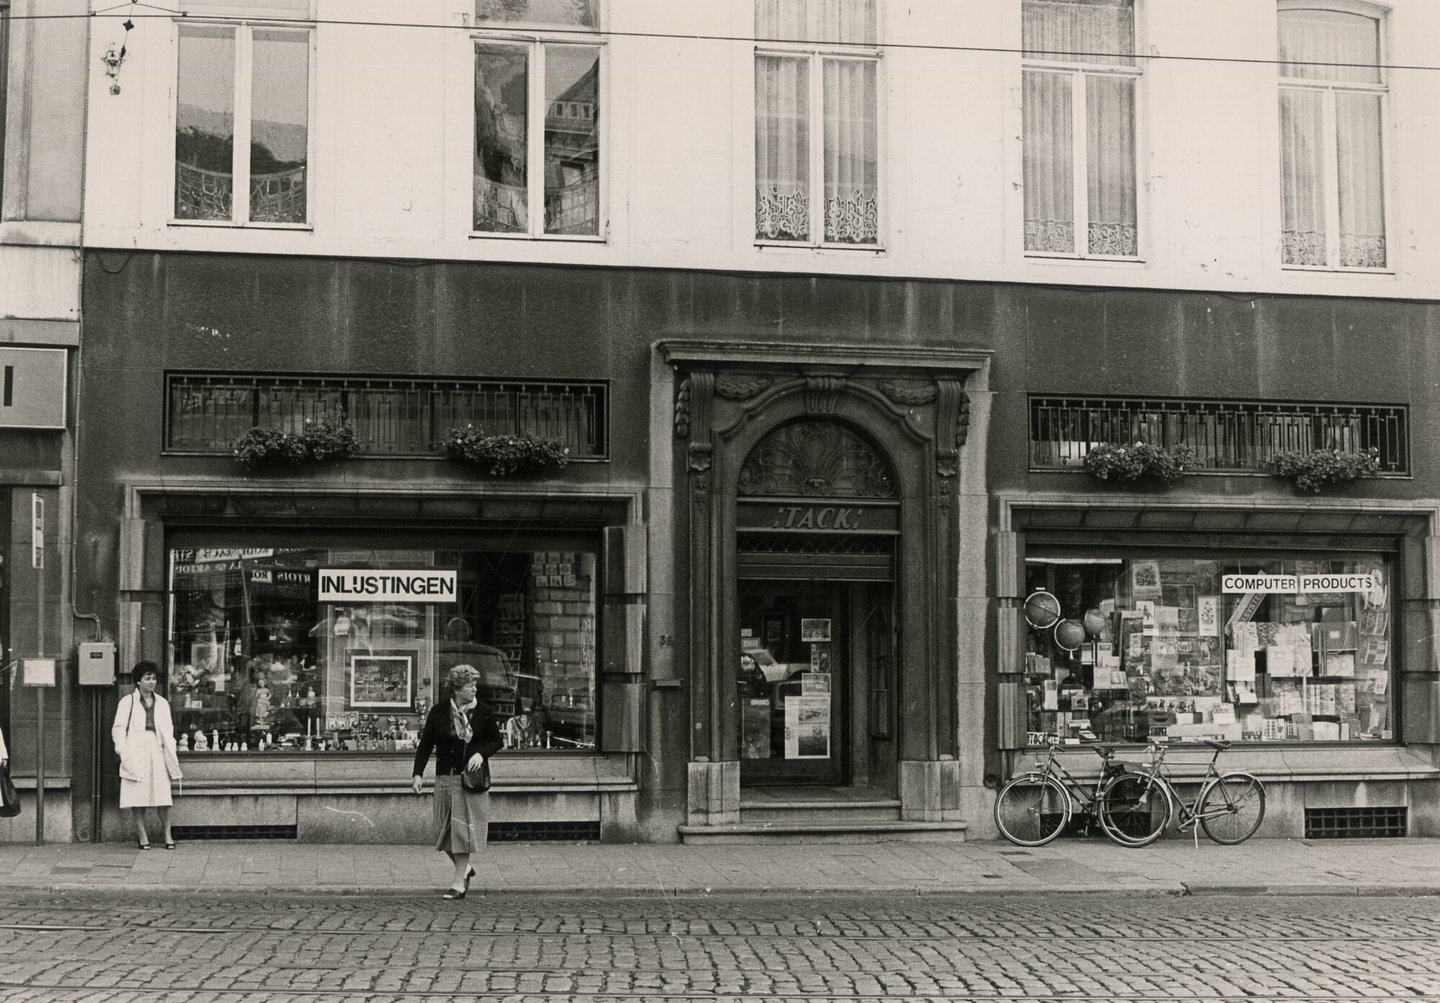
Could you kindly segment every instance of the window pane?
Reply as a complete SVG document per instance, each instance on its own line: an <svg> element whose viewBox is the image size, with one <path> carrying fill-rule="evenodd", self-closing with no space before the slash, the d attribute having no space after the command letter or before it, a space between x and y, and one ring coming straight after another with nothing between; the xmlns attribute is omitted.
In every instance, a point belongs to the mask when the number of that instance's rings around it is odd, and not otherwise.
<svg viewBox="0 0 1440 1003"><path fill-rule="evenodd" d="M760 40L811 41L818 42L874 45L877 39L875 0L808 0L755 0L755 37Z"/></svg>
<svg viewBox="0 0 1440 1003"><path fill-rule="evenodd" d="M524 49L502 46L476 46L475 101L474 229L478 231L528 233L527 188L527 134L528 58Z"/></svg>
<svg viewBox="0 0 1440 1003"><path fill-rule="evenodd" d="M599 183L600 161L598 120L600 50L596 47L546 45L545 189L545 233L598 235L599 231Z"/></svg>
<svg viewBox="0 0 1440 1003"><path fill-rule="evenodd" d="M875 243L878 239L878 194L876 80L876 63L871 60L844 60L826 59L824 63L824 87L825 241L848 243Z"/></svg>
<svg viewBox="0 0 1440 1003"><path fill-rule="evenodd" d="M1122 742L1142 742L1155 735L1180 740L1287 741L1391 740L1396 726L1391 712L1390 563L1379 555L1341 558L1327 556L1174 558L1154 556L1098 559L1093 563L1027 562L1027 592L1045 590L1051 597L1025 604L1037 611L1028 634L1026 666L1030 731ZM1059 606L1059 621L1044 612L1046 605Z"/></svg>
<svg viewBox="0 0 1440 1003"><path fill-rule="evenodd" d="M1384 222L1383 172L1381 152L1381 94L1336 92L1335 96L1338 157L1340 264L1346 267L1384 267L1386 263L1386 242Z"/></svg>
<svg viewBox="0 0 1440 1003"><path fill-rule="evenodd" d="M808 240L810 235L808 93L809 59L764 55L756 55L756 232L759 239L786 240Z"/></svg>
<svg viewBox="0 0 1440 1003"><path fill-rule="evenodd" d="M469 664L480 672L480 690L509 746L535 751L596 748L597 551L592 545L559 539L549 549L519 548L432 550L255 547L230 549L170 548L172 630L167 684L181 751L275 747L316 751L413 749L425 712L444 695L445 676L457 664ZM405 579L451 574L456 588L438 601L317 601L317 582L323 571L365 571Z"/></svg>
<svg viewBox="0 0 1440 1003"><path fill-rule="evenodd" d="M1077 62L1134 65L1134 21L1132 0L1024 0L1022 19L1022 46L1026 57Z"/></svg>
<svg viewBox="0 0 1440 1003"><path fill-rule="evenodd" d="M476 0L476 20L514 21L537 24L554 24L598 28L598 0Z"/></svg>
<svg viewBox="0 0 1440 1003"><path fill-rule="evenodd" d="M253 40L252 100L252 126L250 158L250 217L252 221L303 223L307 218L308 117L309 85L309 32L255 29Z"/></svg>
<svg viewBox="0 0 1440 1003"><path fill-rule="evenodd" d="M1378 83L1381 79L1379 65L1379 21L1356 14L1322 10L1286 10L1279 13L1279 55L1282 76L1334 81Z"/></svg>
<svg viewBox="0 0 1440 1003"><path fill-rule="evenodd" d="M179 30L179 67L177 94L175 218L179 219L224 220L232 219L235 80L235 34L233 29L182 25Z"/></svg>
<svg viewBox="0 0 1440 1003"><path fill-rule="evenodd" d="M803 40L808 38L810 32L807 11L807 0L755 0L755 36L761 40Z"/></svg>
<svg viewBox="0 0 1440 1003"><path fill-rule="evenodd" d="M1136 174L1134 110L1135 81L1133 77L1087 74L1087 125L1088 249L1090 254L1135 256L1138 252L1136 217Z"/></svg>
<svg viewBox="0 0 1440 1003"><path fill-rule="evenodd" d="M1067 73L1024 72L1023 116L1024 120L1023 169L1025 215L1025 250L1073 254L1076 250L1074 220L1073 175L1074 133L1073 129L1071 79Z"/></svg>
<svg viewBox="0 0 1440 1003"><path fill-rule="evenodd" d="M1282 211L1283 263L1294 265L1327 265L1327 237L1325 223L1325 193L1326 176L1323 149L1323 93L1316 91L1281 89L1280 108L1283 207Z"/></svg>

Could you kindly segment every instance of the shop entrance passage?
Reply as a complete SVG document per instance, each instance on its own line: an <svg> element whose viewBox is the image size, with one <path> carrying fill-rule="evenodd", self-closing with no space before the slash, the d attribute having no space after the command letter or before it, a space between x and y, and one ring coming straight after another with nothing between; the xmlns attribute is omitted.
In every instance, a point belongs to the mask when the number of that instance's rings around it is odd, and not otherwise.
<svg viewBox="0 0 1440 1003"><path fill-rule="evenodd" d="M735 687L742 784L868 785L893 789L894 758L890 724L893 663L893 591L889 583L743 579L738 584L740 655Z"/></svg>

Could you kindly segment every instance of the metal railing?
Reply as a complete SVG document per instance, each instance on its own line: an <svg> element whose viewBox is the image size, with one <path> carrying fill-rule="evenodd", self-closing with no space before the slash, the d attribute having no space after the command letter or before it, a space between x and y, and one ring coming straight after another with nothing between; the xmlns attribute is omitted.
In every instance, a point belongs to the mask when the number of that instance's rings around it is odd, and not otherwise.
<svg viewBox="0 0 1440 1003"><path fill-rule="evenodd" d="M1196 399L1081 398L1032 395L1029 400L1030 467L1041 469L1079 468L1090 448L1103 443L1123 444L1141 441L1169 449L1184 446L1196 450L1199 469L1218 472L1267 472L1279 453L1327 448L1348 451L1376 449L1383 474L1409 474L1408 409L1405 405Z"/></svg>
<svg viewBox="0 0 1440 1003"><path fill-rule="evenodd" d="M607 387L602 383L572 383L321 377L287 377L231 374L171 373L167 375L166 450L171 452L228 453L235 439L253 427L272 427L298 433L306 422L342 413L352 422L362 442L361 455L426 456L440 453L449 428L471 425L492 434L528 434L561 440L574 459L601 459L607 457Z"/></svg>

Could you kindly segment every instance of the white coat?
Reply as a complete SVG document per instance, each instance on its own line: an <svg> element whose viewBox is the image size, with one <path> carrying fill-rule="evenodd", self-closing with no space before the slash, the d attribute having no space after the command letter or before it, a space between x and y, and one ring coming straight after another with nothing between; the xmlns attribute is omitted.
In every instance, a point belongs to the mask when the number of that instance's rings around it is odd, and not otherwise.
<svg viewBox="0 0 1440 1003"><path fill-rule="evenodd" d="M128 765L142 761L143 754L138 744L146 739L145 711L138 696L137 690L120 699L112 731L112 739L121 760L122 777L125 772L136 772ZM158 737L163 754L165 770L171 780L183 778L174 737L174 727L168 702L156 692L154 699L155 733Z"/></svg>

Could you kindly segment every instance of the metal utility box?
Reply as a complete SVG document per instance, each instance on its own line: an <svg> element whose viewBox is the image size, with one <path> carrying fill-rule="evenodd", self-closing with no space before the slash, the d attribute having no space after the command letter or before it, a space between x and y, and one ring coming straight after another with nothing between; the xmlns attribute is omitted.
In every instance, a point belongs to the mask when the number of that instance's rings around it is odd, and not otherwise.
<svg viewBox="0 0 1440 1003"><path fill-rule="evenodd" d="M110 686L116 682L116 645L111 642L91 642L79 644L77 660L78 668L78 681L80 685L97 685Z"/></svg>

